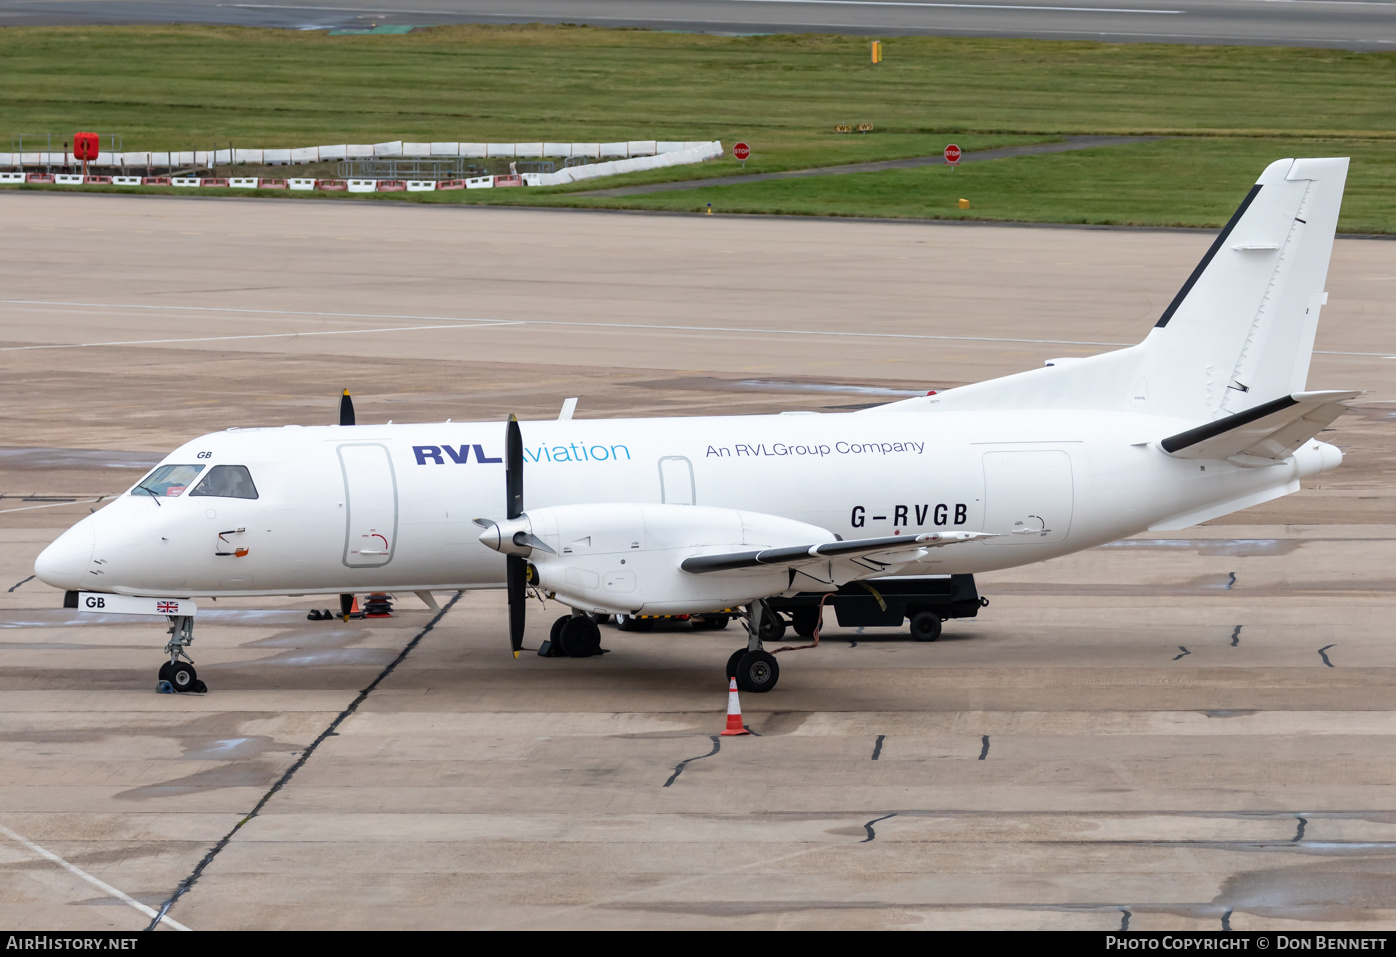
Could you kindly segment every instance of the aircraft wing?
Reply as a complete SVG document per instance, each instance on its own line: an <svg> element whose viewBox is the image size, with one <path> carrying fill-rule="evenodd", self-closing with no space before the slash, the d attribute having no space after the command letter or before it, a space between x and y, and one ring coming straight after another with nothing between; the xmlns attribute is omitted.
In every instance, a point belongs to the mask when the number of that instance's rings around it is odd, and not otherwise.
<svg viewBox="0 0 1396 957"><path fill-rule="evenodd" d="M1343 403L1363 393L1359 391L1318 391L1295 393L1163 439L1160 443L1165 452L1175 457L1194 459L1220 459L1242 454L1279 461L1285 459L1301 445L1339 417L1348 407Z"/></svg>
<svg viewBox="0 0 1396 957"><path fill-rule="evenodd" d="M914 560L916 553L924 549L995 537L991 533L975 532L938 532L901 536L891 536L808 545L802 545L698 555L687 558L679 565L684 572L702 574L768 566L782 566L794 568L804 565L840 559L865 558L876 560L889 556L898 556L898 563Z"/></svg>

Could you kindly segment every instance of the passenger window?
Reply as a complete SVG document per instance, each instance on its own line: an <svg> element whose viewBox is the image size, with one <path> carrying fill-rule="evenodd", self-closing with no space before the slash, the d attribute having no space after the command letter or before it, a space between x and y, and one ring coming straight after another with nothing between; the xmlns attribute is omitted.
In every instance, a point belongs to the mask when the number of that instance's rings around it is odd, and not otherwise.
<svg viewBox="0 0 1396 957"><path fill-rule="evenodd" d="M155 497L179 497L204 469L204 465L165 465L159 467L132 489L131 495L149 495Z"/></svg>
<svg viewBox="0 0 1396 957"><path fill-rule="evenodd" d="M189 494L193 496L209 496L248 499L258 499L258 494L247 467L239 465L219 465L212 468L205 479Z"/></svg>

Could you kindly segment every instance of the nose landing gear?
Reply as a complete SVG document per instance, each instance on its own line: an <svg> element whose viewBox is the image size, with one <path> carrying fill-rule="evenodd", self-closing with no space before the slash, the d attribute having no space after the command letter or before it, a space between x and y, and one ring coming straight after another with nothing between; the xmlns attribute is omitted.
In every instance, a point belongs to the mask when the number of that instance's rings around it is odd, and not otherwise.
<svg viewBox="0 0 1396 957"><path fill-rule="evenodd" d="M169 661L160 667L156 688L159 693L180 693L184 692L203 693L207 691L206 683L198 679L192 660L184 650L193 642L194 616L170 616L169 641L164 650L169 656Z"/></svg>

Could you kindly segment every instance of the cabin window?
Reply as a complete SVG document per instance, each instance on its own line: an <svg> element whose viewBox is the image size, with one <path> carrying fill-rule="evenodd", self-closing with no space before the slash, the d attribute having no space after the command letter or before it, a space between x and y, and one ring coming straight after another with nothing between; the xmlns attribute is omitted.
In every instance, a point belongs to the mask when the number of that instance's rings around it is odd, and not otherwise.
<svg viewBox="0 0 1396 957"><path fill-rule="evenodd" d="M219 465L213 467L205 478L190 494L194 496L208 496L247 499L258 499L258 493L247 467L239 465Z"/></svg>
<svg viewBox="0 0 1396 957"><path fill-rule="evenodd" d="M193 465L173 464L160 466L132 489L131 495L149 495L155 497L176 497L182 495L188 487L204 469L204 465Z"/></svg>

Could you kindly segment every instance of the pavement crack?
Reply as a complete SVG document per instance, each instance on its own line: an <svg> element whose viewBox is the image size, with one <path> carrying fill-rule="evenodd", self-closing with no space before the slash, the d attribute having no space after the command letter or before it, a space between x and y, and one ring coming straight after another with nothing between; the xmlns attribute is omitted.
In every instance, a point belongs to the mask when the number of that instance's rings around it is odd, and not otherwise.
<svg viewBox="0 0 1396 957"><path fill-rule="evenodd" d="M1173 658L1172 661L1176 661L1180 659L1185 656L1192 654L1185 646L1178 646L1181 653Z"/></svg>
<svg viewBox="0 0 1396 957"><path fill-rule="evenodd" d="M32 574L30 576L18 582L7 590L9 593L13 593L20 586L34 579L37 576Z"/></svg>
<svg viewBox="0 0 1396 957"><path fill-rule="evenodd" d="M986 760L990 746L990 736L986 734L982 736L982 746L981 751L978 757L980 761Z"/></svg>
<svg viewBox="0 0 1396 957"><path fill-rule="evenodd" d="M683 760L676 765L671 775L662 787L666 788L670 787L691 762L716 755L720 750L720 735L710 735L709 737L712 742L712 750L706 754Z"/></svg>
<svg viewBox="0 0 1396 957"><path fill-rule="evenodd" d="M312 742L261 798L250 812L236 823L231 830L216 843L162 905L157 915L146 930L152 932L172 906L191 889L212 862L230 842L240 829L257 816L275 794L285 786L299 769L305 764L323 741L337 734L336 730L396 668L420 642L442 619L462 597L463 592L457 591L450 601L405 645L401 651Z"/></svg>
<svg viewBox="0 0 1396 957"><path fill-rule="evenodd" d="M874 761L879 760L883 745L884 740L886 736L881 734L876 736L874 748L870 759Z"/></svg>
<svg viewBox="0 0 1396 957"><path fill-rule="evenodd" d="M1239 639L1243 625L1236 625L1231 637L1231 647L1237 647L1239 644Z"/></svg>
<svg viewBox="0 0 1396 957"><path fill-rule="evenodd" d="M1318 653L1325 665L1331 668L1335 667L1330 660L1326 652L1336 645L1334 644L1329 644L1318 650Z"/></svg>
<svg viewBox="0 0 1396 957"><path fill-rule="evenodd" d="M858 843L866 843L874 841L876 836L873 826L875 824L893 817L897 816L896 811L874 819L868 822L863 825L868 835L864 840Z"/></svg>
<svg viewBox="0 0 1396 957"><path fill-rule="evenodd" d="M1120 909L1122 916L1120 931L1127 931L1129 928L1129 922L1132 916L1130 911L1122 907Z"/></svg>
<svg viewBox="0 0 1396 957"><path fill-rule="evenodd" d="M1307 824L1306 818L1300 815L1296 815L1298 823L1296 833L1291 843L1298 843L1303 840Z"/></svg>

